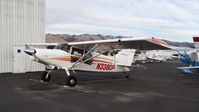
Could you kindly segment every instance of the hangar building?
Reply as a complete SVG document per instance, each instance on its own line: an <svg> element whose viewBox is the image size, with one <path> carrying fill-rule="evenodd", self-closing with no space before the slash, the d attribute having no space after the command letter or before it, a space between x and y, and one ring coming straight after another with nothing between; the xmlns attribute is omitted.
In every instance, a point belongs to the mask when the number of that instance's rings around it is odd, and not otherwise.
<svg viewBox="0 0 199 112"><path fill-rule="evenodd" d="M24 51L23 53L25 43L44 43L45 41L45 0L0 0L0 73L4 73L11 72L18 73L32 71L40 71L44 70L44 66L31 61L29 57L25 55Z"/></svg>

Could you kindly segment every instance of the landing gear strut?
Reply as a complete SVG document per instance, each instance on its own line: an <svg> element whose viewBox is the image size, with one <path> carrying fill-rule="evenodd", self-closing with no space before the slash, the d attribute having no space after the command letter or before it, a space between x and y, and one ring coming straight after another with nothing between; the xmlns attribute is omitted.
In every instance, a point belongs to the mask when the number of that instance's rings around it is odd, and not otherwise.
<svg viewBox="0 0 199 112"><path fill-rule="evenodd" d="M48 72L46 72L41 75L41 80L43 80L45 82L49 82L51 78L51 76L50 71Z"/></svg>
<svg viewBox="0 0 199 112"><path fill-rule="evenodd" d="M71 75L68 69L65 69L67 77L66 81L66 85L68 85L70 87L75 87L77 83L77 78L73 75Z"/></svg>
<svg viewBox="0 0 199 112"><path fill-rule="evenodd" d="M75 87L77 83L77 78L73 75L71 75L68 69L65 69L67 77L66 75L67 79L66 77L66 85L68 85L70 87ZM41 75L41 80L43 80L45 82L49 82L51 78L51 74L52 70L51 70L47 72L46 72Z"/></svg>

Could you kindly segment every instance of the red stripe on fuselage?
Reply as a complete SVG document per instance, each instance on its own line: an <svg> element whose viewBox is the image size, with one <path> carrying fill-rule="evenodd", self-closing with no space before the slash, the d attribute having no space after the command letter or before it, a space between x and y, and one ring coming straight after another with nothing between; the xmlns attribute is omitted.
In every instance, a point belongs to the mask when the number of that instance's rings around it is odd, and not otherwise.
<svg viewBox="0 0 199 112"><path fill-rule="evenodd" d="M54 60L69 61L71 61L71 58L56 58ZM111 63L113 62L109 62L100 60L92 60L92 61L105 63ZM80 62L81 62L81 61L80 60Z"/></svg>
<svg viewBox="0 0 199 112"><path fill-rule="evenodd" d="M53 59L56 60L67 61L71 61L71 58L55 58L57 59Z"/></svg>

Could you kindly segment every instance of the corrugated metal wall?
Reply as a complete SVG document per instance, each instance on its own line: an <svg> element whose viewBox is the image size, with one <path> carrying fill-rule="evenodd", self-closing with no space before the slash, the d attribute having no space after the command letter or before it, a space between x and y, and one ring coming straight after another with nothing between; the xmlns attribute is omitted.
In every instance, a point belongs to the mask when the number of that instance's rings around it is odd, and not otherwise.
<svg viewBox="0 0 199 112"><path fill-rule="evenodd" d="M40 43L45 42L45 0L0 0L0 73L8 72L12 72L13 66L13 47L16 46L22 45L22 46L26 43ZM34 68L30 68L36 70L40 70L41 66L33 65L32 66L30 66Z"/></svg>

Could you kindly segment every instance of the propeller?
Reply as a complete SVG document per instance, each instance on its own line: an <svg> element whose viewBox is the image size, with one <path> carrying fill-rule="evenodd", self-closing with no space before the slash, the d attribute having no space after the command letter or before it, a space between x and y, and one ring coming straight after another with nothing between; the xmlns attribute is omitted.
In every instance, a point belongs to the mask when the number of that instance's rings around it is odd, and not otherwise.
<svg viewBox="0 0 199 112"><path fill-rule="evenodd" d="M36 50L34 49L25 49L24 52L30 55L34 55L36 52Z"/></svg>
<svg viewBox="0 0 199 112"><path fill-rule="evenodd" d="M24 52L28 54L29 55L34 55L36 52L37 51L33 48L32 48L26 44L25 47L25 48Z"/></svg>

